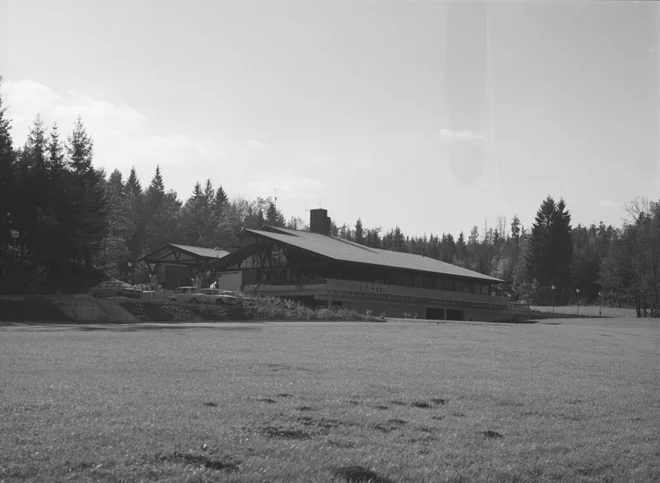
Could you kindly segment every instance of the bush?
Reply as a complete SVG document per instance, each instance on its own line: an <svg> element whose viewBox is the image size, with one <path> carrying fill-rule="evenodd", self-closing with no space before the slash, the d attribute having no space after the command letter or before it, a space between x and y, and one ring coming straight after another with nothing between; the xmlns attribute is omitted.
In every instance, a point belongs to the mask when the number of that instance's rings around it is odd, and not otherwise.
<svg viewBox="0 0 660 483"><path fill-rule="evenodd" d="M291 300L284 300L276 297L268 296L261 296L250 299L244 303L244 308L247 314L256 320L304 321L384 321L383 317L379 318L372 316L369 310L364 316L363 314L344 308L335 308L321 307L313 309L302 304Z"/></svg>
<svg viewBox="0 0 660 483"><path fill-rule="evenodd" d="M370 310L364 315L345 308L332 308L322 307L313 309L298 302L268 296L248 298L241 306L227 306L184 304L148 301L121 300L116 303L143 322L151 322L242 321L248 320L267 321L384 321L384 317L379 318L371 315Z"/></svg>

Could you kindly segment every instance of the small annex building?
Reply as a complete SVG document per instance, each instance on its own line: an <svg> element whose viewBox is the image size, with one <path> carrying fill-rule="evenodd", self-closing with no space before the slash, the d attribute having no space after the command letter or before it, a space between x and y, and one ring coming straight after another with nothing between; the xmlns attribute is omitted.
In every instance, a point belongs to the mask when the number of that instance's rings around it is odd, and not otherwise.
<svg viewBox="0 0 660 483"><path fill-rule="evenodd" d="M229 276L235 286L226 288L240 289L247 293L276 296L296 300L311 306L339 306L363 312L371 310L374 315L384 314L388 317L402 317L406 315L429 319L493 321L511 320L508 297L497 295L494 289L502 280L428 257L368 247L332 236L326 209L311 210L310 231L300 231L268 226L261 230L244 229L242 241L234 246L225 248L227 254L208 264L209 269L217 270L218 286L225 286Z"/></svg>
<svg viewBox="0 0 660 483"><path fill-rule="evenodd" d="M171 272L165 272L165 280L160 280L165 285L190 285L195 278L202 277L209 271L209 267L215 262L230 253L219 248L209 248L178 244L170 243L142 257L138 261L146 264L152 277L158 271L159 266L172 267Z"/></svg>

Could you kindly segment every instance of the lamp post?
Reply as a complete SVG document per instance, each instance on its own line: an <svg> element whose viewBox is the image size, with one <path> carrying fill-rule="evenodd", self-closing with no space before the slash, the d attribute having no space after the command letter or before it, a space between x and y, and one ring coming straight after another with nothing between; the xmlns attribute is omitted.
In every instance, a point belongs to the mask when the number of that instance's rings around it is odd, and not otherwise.
<svg viewBox="0 0 660 483"><path fill-rule="evenodd" d="M553 285L551 286L552 292L552 312L555 313L555 289L556 289L555 285Z"/></svg>
<svg viewBox="0 0 660 483"><path fill-rule="evenodd" d="M602 292L599 291L598 293L599 299L599 316L602 315Z"/></svg>
<svg viewBox="0 0 660 483"><path fill-rule="evenodd" d="M579 316L579 306L580 298L579 300L580 289L578 288L576 289L577 299L577 313Z"/></svg>
<svg viewBox="0 0 660 483"><path fill-rule="evenodd" d="M132 262L129 261L127 264L128 268L128 271L130 275L131 279L131 284L134 284L134 281L132 267Z"/></svg>
<svg viewBox="0 0 660 483"><path fill-rule="evenodd" d="M17 230L13 229L12 231L11 229L11 235L13 242L13 247L15 254L16 259L18 258L17 243L17 239L19 238L20 234Z"/></svg>

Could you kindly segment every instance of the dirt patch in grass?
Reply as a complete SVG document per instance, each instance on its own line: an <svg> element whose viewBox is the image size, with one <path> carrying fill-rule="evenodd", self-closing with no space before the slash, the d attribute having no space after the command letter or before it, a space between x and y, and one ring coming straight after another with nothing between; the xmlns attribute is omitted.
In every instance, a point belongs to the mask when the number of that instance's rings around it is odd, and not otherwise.
<svg viewBox="0 0 660 483"><path fill-rule="evenodd" d="M377 405L376 408L380 410L388 410L389 408L389 406L383 405Z"/></svg>
<svg viewBox="0 0 660 483"><path fill-rule="evenodd" d="M356 443L352 441L337 439L330 439L326 442L330 445L338 448L347 449L351 449L356 447Z"/></svg>
<svg viewBox="0 0 660 483"><path fill-rule="evenodd" d="M419 401L417 401L410 404L413 407L426 409L431 408L431 404L427 402Z"/></svg>
<svg viewBox="0 0 660 483"><path fill-rule="evenodd" d="M407 422L403 420L399 419L391 419L384 423L377 424L372 427L373 429L384 433L388 433L402 428Z"/></svg>
<svg viewBox="0 0 660 483"><path fill-rule="evenodd" d="M482 433L486 439L500 439L504 438L504 437L501 433L494 431L489 430Z"/></svg>
<svg viewBox="0 0 660 483"><path fill-rule="evenodd" d="M268 427L261 428L260 433L267 437L272 438L284 439L305 440L312 438L309 433L300 430L286 429L270 426L266 426Z"/></svg>
<svg viewBox="0 0 660 483"><path fill-rule="evenodd" d="M394 481L379 475L372 470L367 469L361 466L356 465L354 466L346 466L335 469L333 473L335 477L341 478L350 483L394 483Z"/></svg>
<svg viewBox="0 0 660 483"><path fill-rule="evenodd" d="M431 403L437 406L446 404L446 399L442 398L432 398L431 401Z"/></svg>
<svg viewBox="0 0 660 483"><path fill-rule="evenodd" d="M256 401L263 402L270 404L274 404L277 402L273 399L269 398L260 398Z"/></svg>
<svg viewBox="0 0 660 483"><path fill-rule="evenodd" d="M276 397L287 398L289 398L294 397L290 394L286 393L280 393L276 395Z"/></svg>
<svg viewBox="0 0 660 483"><path fill-rule="evenodd" d="M331 430L342 427L355 427L360 425L356 423L329 418L316 418L308 416L301 416L295 419L304 426L310 428L318 434L328 434Z"/></svg>
<svg viewBox="0 0 660 483"><path fill-rule="evenodd" d="M218 459L212 459L205 455L198 455L190 453L182 453L177 452L167 455L159 455L155 458L160 462L172 462L189 466L195 466L218 471L238 471L241 463L241 461L233 457Z"/></svg>
<svg viewBox="0 0 660 483"><path fill-rule="evenodd" d="M390 401L392 405L404 406L408 404L406 403L401 401L394 400Z"/></svg>
<svg viewBox="0 0 660 483"><path fill-rule="evenodd" d="M308 411L312 411L312 408L308 406L301 406L294 409L297 409L299 411L304 411L302 412Z"/></svg>
<svg viewBox="0 0 660 483"><path fill-rule="evenodd" d="M218 405L216 403L212 402L206 402L205 401L204 406L209 407L218 407Z"/></svg>
<svg viewBox="0 0 660 483"><path fill-rule="evenodd" d="M432 416L431 419L434 420L440 420L444 419L444 416L439 416L435 415L437 416Z"/></svg>

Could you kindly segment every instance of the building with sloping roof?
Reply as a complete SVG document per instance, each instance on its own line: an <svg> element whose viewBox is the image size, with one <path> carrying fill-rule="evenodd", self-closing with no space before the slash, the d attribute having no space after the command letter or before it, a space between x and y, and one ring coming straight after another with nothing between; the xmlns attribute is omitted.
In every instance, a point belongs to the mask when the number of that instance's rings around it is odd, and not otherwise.
<svg viewBox="0 0 660 483"><path fill-rule="evenodd" d="M138 260L149 265L160 265L158 264L184 266L199 271L203 270L211 263L229 254L227 251L216 248L208 248L177 244L168 244L144 256Z"/></svg>
<svg viewBox="0 0 660 483"><path fill-rule="evenodd" d="M368 247L332 236L326 209L311 210L310 232L271 227L260 230L244 229L244 240L209 266L219 271L219 286L224 272L235 275L237 270L241 272L240 288L246 292L277 296L296 300L312 306L340 306L364 312L369 309L375 316L384 313L389 317L414 316L431 319L468 320L482 320L486 321L511 319L508 309L508 298L494 295L493 286L504 281L429 257Z"/></svg>

